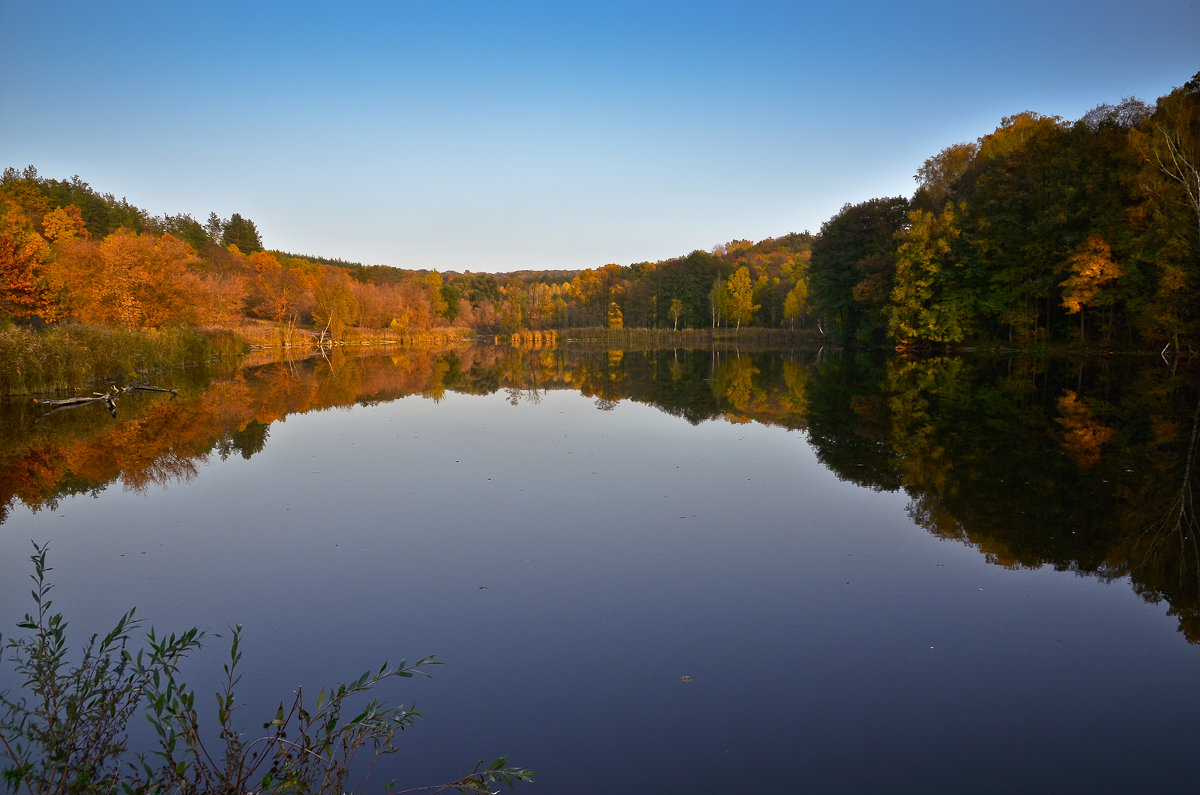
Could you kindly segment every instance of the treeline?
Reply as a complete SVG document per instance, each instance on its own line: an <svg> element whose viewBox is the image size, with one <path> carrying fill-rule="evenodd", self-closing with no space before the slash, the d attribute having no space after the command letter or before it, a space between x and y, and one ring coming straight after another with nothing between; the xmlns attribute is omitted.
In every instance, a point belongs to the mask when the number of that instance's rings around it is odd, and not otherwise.
<svg viewBox="0 0 1200 795"><path fill-rule="evenodd" d="M825 330L847 342L912 346L981 343L1026 347L1070 343L1132 349L1166 345L1192 351L1200 340L1200 73L1150 107L1134 98L1096 108L1074 123L1028 111L1003 119L998 129L973 142L952 145L927 160L916 175L919 186L912 198L879 198L846 207L824 224L813 246L809 277L811 307Z"/></svg>
<svg viewBox="0 0 1200 795"><path fill-rule="evenodd" d="M338 339L351 327L417 331L434 327L493 323L496 310L487 299L500 296L495 277L468 275L452 286L435 272L369 268L341 261L265 250L255 222L236 213L226 220L212 213L204 224L188 215L154 216L108 194L100 194L76 176L69 181L41 178L32 166L21 172L9 167L0 179L0 319L46 321L70 320L98 326L135 329L174 326L236 325L248 321L266 321L291 328L311 327Z"/></svg>
<svg viewBox="0 0 1200 795"><path fill-rule="evenodd" d="M155 216L109 194L100 194L77 176L69 180L45 179L31 166L20 172L10 166L0 179L0 321L72 321L105 327L133 329L172 326L229 326L258 320L290 329L305 328L339 339L353 329L386 329L401 333L460 326L482 333L589 326L663 328L697 328L750 325L780 327L803 324L807 306L804 273L813 237L805 233L754 243L739 241L663 262L605 266L586 271L529 271L501 275L410 270L265 249L255 222L236 213L225 220L212 212L204 224L187 214Z"/></svg>
<svg viewBox="0 0 1200 795"><path fill-rule="evenodd" d="M528 271L506 274L412 270L266 250L254 222L237 214L199 221L187 215L153 216L81 181L41 178L33 168L6 170L0 180L0 320L72 320L109 327L228 326L251 321L341 338L357 329L411 333L451 326L484 334L587 327L669 329L810 328L844 342L926 347L970 343L1027 348L1045 344L1190 350L1200 341L1200 74L1150 106L1135 99L1097 107L1075 123L1027 112L1003 119L998 129L973 142L952 145L927 160L918 172L916 194L847 205L814 235L807 232L754 242L740 240L672 259L573 271Z"/></svg>
<svg viewBox="0 0 1200 795"><path fill-rule="evenodd" d="M697 250L685 256L652 263L644 262L623 267L613 264L580 272L568 282L544 287L557 294L549 300L561 313L553 319L564 326L656 329L765 327L794 328L805 325L808 319L807 269L814 237L806 231L760 241L735 240L714 248L711 252ZM541 293L543 283L534 275L529 286L533 298Z"/></svg>

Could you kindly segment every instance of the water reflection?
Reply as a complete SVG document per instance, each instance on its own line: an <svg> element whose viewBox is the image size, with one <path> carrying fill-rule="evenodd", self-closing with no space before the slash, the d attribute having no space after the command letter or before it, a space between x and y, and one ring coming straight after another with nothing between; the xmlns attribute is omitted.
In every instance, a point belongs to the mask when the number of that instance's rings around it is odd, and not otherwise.
<svg viewBox="0 0 1200 795"><path fill-rule="evenodd" d="M697 424L709 420L770 425L805 431L821 463L844 480L878 491L905 490L910 517L929 533L974 547L995 564L1012 568L1048 566L1106 580L1126 577L1147 601L1166 601L1189 642L1200 642L1200 560L1194 504L1200 424L1200 392L1195 371L1137 359L1070 361L978 357L907 360L848 355L818 359L814 352L766 353L685 350L619 351L565 347L541 350L480 346L441 352L393 352L355 355L340 349L328 357L251 365L235 373L180 372L160 380L180 395L134 394L122 400L116 420L94 405L41 418L27 401L5 403L0 451L0 522L17 500L36 510L55 507L65 495L97 492L114 484L136 491L190 480L200 463L237 456L248 460L270 444L272 424L296 413L383 402L419 393L438 402L449 392L480 395L502 392L511 404L538 403L548 390L571 389L593 399L596 409L609 412L628 399Z"/></svg>
<svg viewBox="0 0 1200 795"><path fill-rule="evenodd" d="M1167 601L1190 642L1200 641L1200 593L1191 492L1196 482L1198 395L1195 374L1136 360L1072 362L974 358L875 361L859 357L824 363L810 374L810 431L824 463L844 478L875 488L903 488L910 497L909 515L930 533L977 547L992 563L1013 568L1050 566L1110 581L1129 575L1136 591L1149 601Z"/></svg>

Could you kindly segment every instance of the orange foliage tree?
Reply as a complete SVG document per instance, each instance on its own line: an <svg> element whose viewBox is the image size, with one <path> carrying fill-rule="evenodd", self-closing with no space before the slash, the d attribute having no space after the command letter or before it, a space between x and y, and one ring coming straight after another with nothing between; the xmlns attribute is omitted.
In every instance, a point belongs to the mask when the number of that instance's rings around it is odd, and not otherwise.
<svg viewBox="0 0 1200 795"><path fill-rule="evenodd" d="M45 215L43 219L44 238L52 242L66 241L76 239L86 239L89 235L80 209L73 204L63 207L59 207Z"/></svg>
<svg viewBox="0 0 1200 795"><path fill-rule="evenodd" d="M155 237L120 229L104 239L98 246L95 269L72 268L67 271L68 287L74 299L75 316L84 322L133 328L193 323L203 320L200 309L213 294L198 274L189 268L198 262L194 249L170 235Z"/></svg>
<svg viewBox="0 0 1200 795"><path fill-rule="evenodd" d="M0 228L0 316L22 317L39 316L45 320L54 320L57 314L51 290L42 270L42 265L48 254L48 248L43 238L30 228L23 213L9 204Z"/></svg>
<svg viewBox="0 0 1200 795"><path fill-rule="evenodd" d="M352 281L348 273L340 268L322 265L313 287L314 308L313 315L315 323L323 326L322 339L327 332L333 340L340 340L345 328L358 323L360 310L359 304L351 289Z"/></svg>
<svg viewBox="0 0 1200 795"><path fill-rule="evenodd" d="M1079 251L1068 260L1070 276L1059 285L1063 288L1062 305L1069 314L1080 313L1080 339L1084 338L1083 312L1084 308L1095 304L1104 289L1123 275L1123 270L1113 259L1110 246L1104 238L1090 235L1084 242Z"/></svg>
<svg viewBox="0 0 1200 795"><path fill-rule="evenodd" d="M252 254L249 258L255 273L251 289L251 309L260 317L282 323L297 323L304 308L310 303L311 282L303 271L280 262L273 254L263 251Z"/></svg>

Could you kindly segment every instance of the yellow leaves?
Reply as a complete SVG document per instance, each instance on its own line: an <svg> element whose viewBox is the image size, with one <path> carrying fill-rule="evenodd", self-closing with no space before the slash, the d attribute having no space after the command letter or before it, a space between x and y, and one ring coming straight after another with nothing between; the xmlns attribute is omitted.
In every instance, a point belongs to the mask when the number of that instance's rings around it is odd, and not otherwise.
<svg viewBox="0 0 1200 795"><path fill-rule="evenodd" d="M51 242L67 241L79 238L86 239L89 235L80 210L76 205L68 205L56 209L46 214L43 220L44 237Z"/></svg>
<svg viewBox="0 0 1200 795"><path fill-rule="evenodd" d="M935 205L942 205L951 194L957 182L967 170L980 149L976 143L959 143L945 148L938 154L926 160L915 176L922 190L928 194Z"/></svg>
<svg viewBox="0 0 1200 795"><path fill-rule="evenodd" d="M608 328L619 329L624 327L623 313L619 305L614 300L609 306L607 320Z"/></svg>
<svg viewBox="0 0 1200 795"><path fill-rule="evenodd" d="M5 223L0 226L0 230L9 236L14 242L18 256L29 261L42 261L48 256L49 249L45 240L41 235L37 233L28 218L20 209L13 205L4 206L0 203L0 213L4 218Z"/></svg>
<svg viewBox="0 0 1200 795"><path fill-rule="evenodd" d="M808 288L805 280L799 280L785 297L783 310L785 318L794 324L795 319L807 313L808 299Z"/></svg>
<svg viewBox="0 0 1200 795"><path fill-rule="evenodd" d="M1059 116L1043 116L1033 111L1025 111L1014 115L1002 118L1001 124L994 132L980 138L979 156L988 159L1006 156L1014 152L1025 148L1030 140L1040 134L1063 131L1067 126Z"/></svg>
<svg viewBox="0 0 1200 795"><path fill-rule="evenodd" d="M761 373L750 357L737 356L728 363L726 371L723 376L727 381L725 396L733 408L738 412L745 413L751 408L752 399L754 395L754 378Z"/></svg>
<svg viewBox="0 0 1200 795"><path fill-rule="evenodd" d="M1101 236L1090 236L1082 244L1079 251L1068 260L1071 275L1059 285L1064 288L1062 305L1070 315L1080 312L1084 307L1092 305L1103 288L1124 275L1123 268L1112 259L1111 247Z"/></svg>
<svg viewBox="0 0 1200 795"><path fill-rule="evenodd" d="M753 286L747 266L740 266L728 280L728 297L729 303L728 310L731 317L737 324L739 328L741 324L750 322L761 305L753 303Z"/></svg>

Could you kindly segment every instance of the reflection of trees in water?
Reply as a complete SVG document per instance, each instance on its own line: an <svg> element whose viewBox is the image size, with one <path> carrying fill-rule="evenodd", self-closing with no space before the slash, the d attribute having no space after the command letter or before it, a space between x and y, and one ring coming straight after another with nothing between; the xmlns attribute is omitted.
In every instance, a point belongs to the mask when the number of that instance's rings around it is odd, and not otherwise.
<svg viewBox="0 0 1200 795"><path fill-rule="evenodd" d="M1009 567L1051 567L1109 581L1129 576L1136 591L1151 601L1166 600L1190 640L1200 640L1200 549L1194 503L1200 423L1196 378L1132 360L1074 363L1047 361L950 357L915 361L895 360L874 368L845 357L818 365L809 373L810 436L822 461L842 477L875 488L903 487L910 497L908 512L913 521L933 534L977 548L990 562ZM869 443L872 438L882 441L878 451Z"/></svg>
<svg viewBox="0 0 1200 795"><path fill-rule="evenodd" d="M183 455L176 451L170 450L156 457L141 468L122 473L121 480L126 489L139 493L145 493L151 486L164 487L169 485L188 482L198 475L197 460L191 456Z"/></svg>
<svg viewBox="0 0 1200 795"><path fill-rule="evenodd" d="M538 405L542 402L544 390L533 388L529 388L525 389L513 387L504 387L504 391L508 403L513 406L517 406L523 401L534 405Z"/></svg>
<svg viewBox="0 0 1200 795"><path fill-rule="evenodd" d="M975 547L998 566L1055 568L1107 580L1128 576L1145 599L1167 601L1190 639L1200 641L1200 547L1194 501L1200 470L1200 397L1194 376L1121 361L1065 365L1051 361L946 357L919 361L894 360L870 355L763 354L693 350L522 349L481 345L449 352L407 351L356 357L339 348L324 359L272 363L245 369L232 380L205 384L189 373L177 400L129 402L116 422L100 411L94 416L61 414L35 426L26 408L5 416L5 427L19 430L0 439L0 520L15 497L34 507L53 507L62 496L97 491L116 481L137 490L189 480L209 457L252 456L266 448L271 423L292 413L424 395L437 399L448 390L472 394L500 393L509 402L538 403L550 389L575 389L606 412L625 400L640 402L695 424L716 418L804 430L820 462L842 478L873 490L906 490L912 520L937 536Z"/></svg>
<svg viewBox="0 0 1200 795"><path fill-rule="evenodd" d="M190 480L211 454L223 460L235 454L247 459L264 449L272 422L288 415L332 407L384 401L418 393L437 400L448 390L472 394L503 393L510 402L539 403L549 389L574 389L594 399L598 410L610 410L625 398L647 403L695 423L722 416L740 421L751 419L800 428L804 404L804 367L798 359L760 354L717 354L707 351L623 351L552 348L538 350L478 345L449 351L354 352L338 347L318 357L261 362L231 374L231 380L214 383L198 378L196 370L178 374L179 398L169 402L129 401L117 422L81 411L73 415L57 415L36 426L26 404L9 405L4 427L19 430L0 439L0 521L15 497L33 507L52 507L62 495L99 491L117 480L135 491Z"/></svg>
<svg viewBox="0 0 1200 795"><path fill-rule="evenodd" d="M1197 519L1194 508L1193 489L1196 476L1196 459L1198 440L1200 436L1200 402L1193 416L1190 438L1179 479L1179 485L1163 516L1158 524L1160 533L1171 535L1189 541L1188 548L1193 553L1190 557L1200 560L1195 554L1196 542Z"/></svg>
<svg viewBox="0 0 1200 795"><path fill-rule="evenodd" d="M269 435L270 425L253 418L247 424L245 428L234 433L226 439L219 440L216 445L216 450L222 461L226 460L231 454L238 453L244 459L248 460L263 449Z"/></svg>
<svg viewBox="0 0 1200 795"><path fill-rule="evenodd" d="M843 480L877 491L894 491L901 486L900 460L890 442L891 428L886 399L880 387L884 373L882 362L872 356L847 356L826 358L812 367L806 382L807 404L805 419L809 439L820 462Z"/></svg>
<svg viewBox="0 0 1200 795"><path fill-rule="evenodd" d="M1163 499L1159 510L1148 509L1141 532L1131 545L1132 564L1139 580L1138 591L1150 601L1166 600L1171 603L1170 613L1180 618L1181 628L1192 643L1200 642L1200 544L1197 539L1200 526L1195 511L1194 495L1199 473L1196 460L1200 439L1200 400L1199 398L1188 431L1183 437L1187 440L1177 471L1163 473Z"/></svg>

